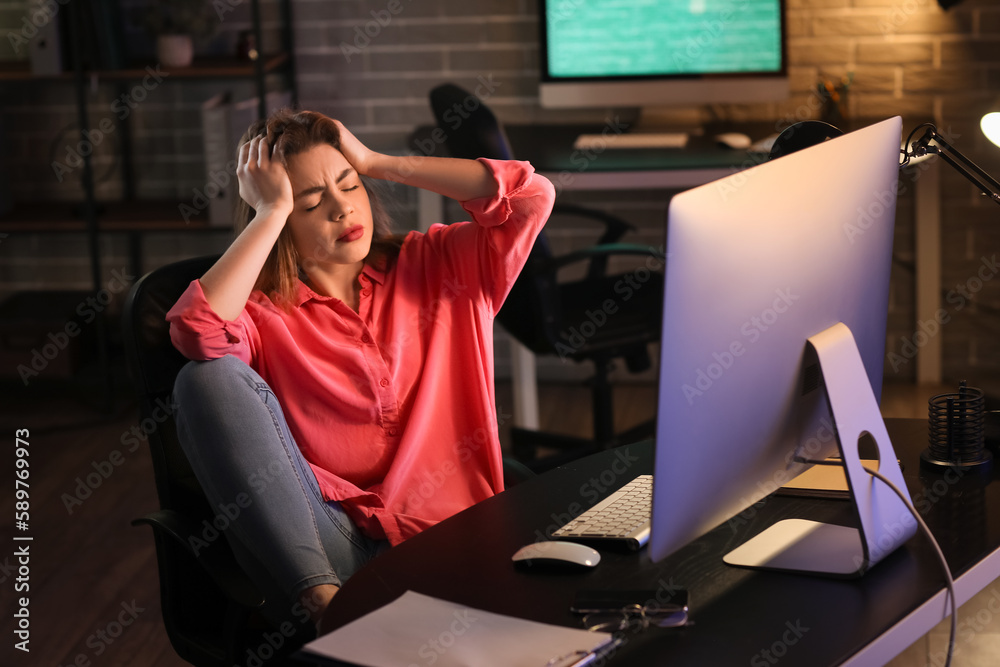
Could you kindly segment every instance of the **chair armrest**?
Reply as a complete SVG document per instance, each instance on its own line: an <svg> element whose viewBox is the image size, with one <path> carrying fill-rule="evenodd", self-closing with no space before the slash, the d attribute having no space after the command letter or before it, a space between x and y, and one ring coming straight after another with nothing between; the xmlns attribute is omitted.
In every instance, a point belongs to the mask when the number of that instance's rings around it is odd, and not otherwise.
<svg viewBox="0 0 1000 667"><path fill-rule="evenodd" d="M597 241L598 246L615 243L628 232L637 230L634 226L618 217L607 212L570 204L555 204L552 215L569 215L601 221L605 226L605 231ZM593 257L588 272L588 278L596 280L605 274L606 270L607 257L599 254Z"/></svg>
<svg viewBox="0 0 1000 667"><path fill-rule="evenodd" d="M644 255L655 258L662 263L665 262L666 256L663 252L653 247L639 244L625 244L617 243L600 245L574 251L546 261L539 265L538 270L554 272L565 266L579 261L592 260L597 257L606 258L613 255Z"/></svg>
<svg viewBox="0 0 1000 667"><path fill-rule="evenodd" d="M260 608L264 603L264 597L245 573L230 551L213 548L213 544L199 548L205 541L198 531L201 525L173 510L158 510L132 521L131 526L149 525L162 536L170 537L199 563L228 598L248 608Z"/></svg>
<svg viewBox="0 0 1000 667"><path fill-rule="evenodd" d="M536 476L536 473L512 456L503 456L502 459L505 487L509 487Z"/></svg>
<svg viewBox="0 0 1000 667"><path fill-rule="evenodd" d="M557 215L572 215L597 220L603 223L607 229L598 241L598 245L613 243L619 239L627 232L637 230L634 226L615 215L602 211L570 204L557 204L553 207L552 214Z"/></svg>

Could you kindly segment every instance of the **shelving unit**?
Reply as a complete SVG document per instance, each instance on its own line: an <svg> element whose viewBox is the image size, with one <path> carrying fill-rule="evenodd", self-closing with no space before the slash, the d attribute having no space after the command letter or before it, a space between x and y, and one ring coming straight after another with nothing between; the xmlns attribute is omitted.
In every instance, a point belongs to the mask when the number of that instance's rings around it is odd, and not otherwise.
<svg viewBox="0 0 1000 667"><path fill-rule="evenodd" d="M171 79L232 78L251 77L256 75L256 64L233 57L201 57L195 59L190 67L166 68L161 67L161 71L168 73ZM74 72L66 72L48 75L40 75L31 73L29 63L22 61L0 63L0 81L24 81L28 82L47 81L73 81ZM142 63L138 62L125 69L109 70L87 70L87 76L95 76L104 80L130 80L141 78L147 74L146 66L155 66L157 63ZM261 57L263 74L278 73L290 60L289 53L279 53Z"/></svg>
<svg viewBox="0 0 1000 667"><path fill-rule="evenodd" d="M132 61L127 68L117 69L74 70L51 75L37 75L32 73L28 62L0 63L0 82L34 84L48 82L76 82L78 114L81 118L81 128L86 127L87 109L85 90L90 81L127 83L148 76L148 67L157 68L172 85L183 85L184 81L219 79L254 79L259 104L257 116L262 117L266 112L266 76L273 74L285 74L293 105L297 100L292 45L290 0L280 0L282 19L282 50L251 60L219 56L197 57L189 67L163 67L154 62ZM94 211L97 221L96 231L121 231L134 228L139 231L195 230L208 226L207 219L184 221L178 212L177 216L164 215L164 210L177 211L181 201L144 201L136 199L131 166L130 134L127 119L119 122L116 133L120 132L122 158L123 202L99 202L87 189L93 187L93 175L84 177L84 197L79 202L16 202L14 209L0 218L0 232L46 232L85 231L89 229L87 216L82 213L88 203L107 208L107 220L99 210ZM261 0L252 0L253 31L258 44L262 42L259 5ZM90 155L84 155L84 172L90 171ZM74 35L70 35L75 47L80 46ZM77 52L74 62L79 63L82 59ZM86 140L81 130L81 140Z"/></svg>
<svg viewBox="0 0 1000 667"><path fill-rule="evenodd" d="M131 140L128 117L117 121L123 195L121 201L97 201L90 152L82 156L82 198L77 201L15 201L12 210L0 217L0 233L86 233L93 291L94 296L102 289L102 270L99 240L102 234L123 233L128 235L131 267L136 276L142 272L141 235L156 232L199 233L232 232L229 227L209 226L207 210L185 221L180 211L181 200L142 200L136 197ZM52 75L34 75L28 62L0 64L0 83L43 85L47 82L73 82L75 93L77 118L82 142L87 143L85 132L88 127L87 87L94 82L117 82L124 93L127 83L149 76L148 68L159 68L171 85L180 85L193 80L226 79L253 79L259 104L258 118L266 114L267 76L274 74L284 75L284 84L290 91L293 105L297 103L292 37L290 0L278 0L281 23L279 51L248 60L231 57L197 57L189 67L163 67L154 62L131 61L127 68L85 70L82 41L75 26L82 25L79 3L68 3L59 11L67 11L71 60L74 70ZM105 371L107 395L111 395L108 338L103 319L98 317L97 334L101 366ZM257 45L263 45L260 0L250 0L252 31Z"/></svg>

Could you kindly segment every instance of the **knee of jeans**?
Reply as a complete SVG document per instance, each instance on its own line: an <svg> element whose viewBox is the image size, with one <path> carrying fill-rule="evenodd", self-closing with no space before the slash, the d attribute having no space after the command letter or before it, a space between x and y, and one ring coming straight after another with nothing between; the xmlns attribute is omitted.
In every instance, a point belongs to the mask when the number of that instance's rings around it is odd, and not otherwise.
<svg viewBox="0 0 1000 667"><path fill-rule="evenodd" d="M190 402L200 402L221 395L240 383L253 387L260 381L259 376L243 361L230 355L206 361L191 361L181 368L175 380L173 391L174 400L179 405L184 405Z"/></svg>

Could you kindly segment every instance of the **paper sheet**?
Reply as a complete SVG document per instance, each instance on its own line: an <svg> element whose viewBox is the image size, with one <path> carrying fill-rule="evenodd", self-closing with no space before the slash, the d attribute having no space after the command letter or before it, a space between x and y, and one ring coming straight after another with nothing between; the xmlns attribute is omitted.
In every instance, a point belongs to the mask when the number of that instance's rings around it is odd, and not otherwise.
<svg viewBox="0 0 1000 667"><path fill-rule="evenodd" d="M543 667L553 658L572 655L577 651L588 652L610 641L610 634L550 625L492 613L441 600L408 590L393 602L352 622L345 626L306 645L304 649L313 653L369 667L466 667L492 665L511 667ZM569 666L583 656L552 663Z"/></svg>

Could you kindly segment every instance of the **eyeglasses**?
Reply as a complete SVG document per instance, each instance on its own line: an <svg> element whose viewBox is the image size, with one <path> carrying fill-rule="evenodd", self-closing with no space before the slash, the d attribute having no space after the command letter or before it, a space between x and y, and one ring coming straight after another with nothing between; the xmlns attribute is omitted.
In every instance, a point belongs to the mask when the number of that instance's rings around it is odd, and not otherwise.
<svg viewBox="0 0 1000 667"><path fill-rule="evenodd" d="M670 605L662 607L648 607L637 604L632 604L619 610L587 614L583 619L583 625L589 631L598 632L643 631L650 627L670 628L686 626L690 624L686 609Z"/></svg>
<svg viewBox="0 0 1000 667"><path fill-rule="evenodd" d="M579 651L555 657L548 661L544 667L561 667L565 665L575 666L581 664L584 659L612 652L626 642L624 634L644 631L650 627L672 628L690 625L686 608L671 605L650 608L637 604L631 604L619 610L587 614L583 618L583 625L588 631L595 632L611 633L612 637L608 644L597 652Z"/></svg>

